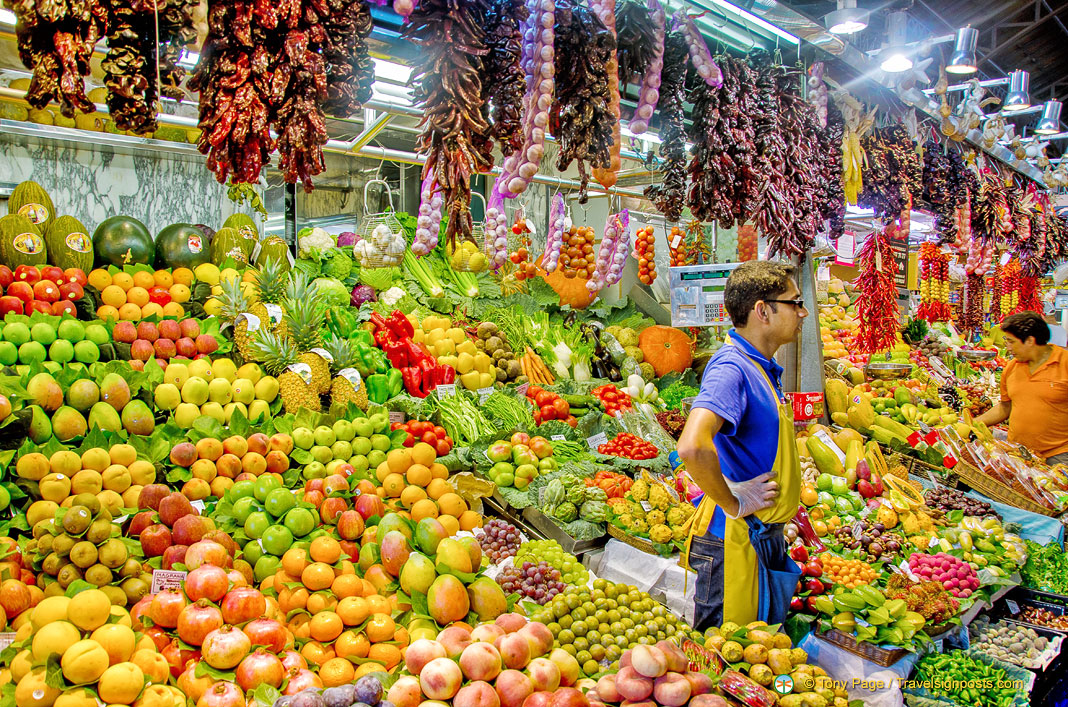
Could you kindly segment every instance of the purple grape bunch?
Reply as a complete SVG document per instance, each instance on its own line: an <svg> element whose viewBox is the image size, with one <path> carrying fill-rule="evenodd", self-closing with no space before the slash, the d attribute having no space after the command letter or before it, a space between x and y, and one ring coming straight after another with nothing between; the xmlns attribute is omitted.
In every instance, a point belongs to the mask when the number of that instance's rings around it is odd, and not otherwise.
<svg viewBox="0 0 1068 707"><path fill-rule="evenodd" d="M541 605L545 605L557 595L565 591L566 585L563 581L559 570L551 566L543 560L536 563L524 562L521 567L510 566L503 569L496 579L506 593L516 593Z"/></svg>
<svg viewBox="0 0 1068 707"><path fill-rule="evenodd" d="M519 530L514 526L501 519L491 519L485 523L477 537L483 553L487 555L493 564L497 564L505 559L516 555L521 542Z"/></svg>

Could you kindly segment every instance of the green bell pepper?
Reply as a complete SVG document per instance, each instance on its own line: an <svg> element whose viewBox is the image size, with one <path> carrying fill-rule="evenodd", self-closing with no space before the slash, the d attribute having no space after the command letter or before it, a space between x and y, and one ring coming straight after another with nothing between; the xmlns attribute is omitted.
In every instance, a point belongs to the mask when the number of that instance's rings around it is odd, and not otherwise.
<svg viewBox="0 0 1068 707"><path fill-rule="evenodd" d="M391 368L390 364L384 352L380 349L375 347L371 347L366 358L364 360L372 372L381 373L387 373Z"/></svg>
<svg viewBox="0 0 1068 707"><path fill-rule="evenodd" d="M385 374L387 378L390 397L398 395L403 391L403 376L400 370L391 367Z"/></svg>
<svg viewBox="0 0 1068 707"><path fill-rule="evenodd" d="M372 403L381 405L385 403L391 396L388 376L385 374L372 374L366 378L368 399Z"/></svg>

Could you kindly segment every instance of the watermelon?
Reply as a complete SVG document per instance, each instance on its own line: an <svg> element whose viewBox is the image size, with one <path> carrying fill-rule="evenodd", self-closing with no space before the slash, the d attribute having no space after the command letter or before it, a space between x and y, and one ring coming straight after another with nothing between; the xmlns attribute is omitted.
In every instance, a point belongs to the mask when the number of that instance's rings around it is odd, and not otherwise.
<svg viewBox="0 0 1068 707"><path fill-rule="evenodd" d="M152 265L155 248L151 234L142 222L130 216L117 215L109 218L99 224L93 234L93 244L96 255L96 261L99 266L115 265L120 268L124 265L142 264Z"/></svg>
<svg viewBox="0 0 1068 707"><path fill-rule="evenodd" d="M92 243L85 226L73 216L65 215L55 219L46 230L44 235L47 247L49 263L64 269L71 268L78 268L87 273L93 268L93 250Z"/></svg>
<svg viewBox="0 0 1068 707"><path fill-rule="evenodd" d="M210 251L205 234L199 229L191 224L185 223L178 223L163 228L157 235L155 244L156 252L155 259L157 268L174 268L183 267L192 269L201 264L209 261Z"/></svg>
<svg viewBox="0 0 1068 707"><path fill-rule="evenodd" d="M37 227L26 217L15 213L0 218L0 261L13 270L20 265L45 265L47 261L47 255L46 244Z"/></svg>
<svg viewBox="0 0 1068 707"><path fill-rule="evenodd" d="M18 184L12 192L8 200L9 213L21 215L25 217L40 230L44 229L51 220L55 218L55 208L49 195L38 183L28 180Z"/></svg>

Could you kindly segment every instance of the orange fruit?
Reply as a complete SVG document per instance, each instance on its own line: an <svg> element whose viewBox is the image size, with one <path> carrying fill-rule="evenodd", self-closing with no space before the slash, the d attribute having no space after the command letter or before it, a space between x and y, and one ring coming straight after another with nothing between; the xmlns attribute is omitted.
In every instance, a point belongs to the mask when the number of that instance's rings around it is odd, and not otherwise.
<svg viewBox="0 0 1068 707"><path fill-rule="evenodd" d="M117 285L112 284L105 287L101 292L101 300L104 304L118 308L127 303L127 296L125 291Z"/></svg>
<svg viewBox="0 0 1068 707"><path fill-rule="evenodd" d="M149 302L141 307L142 318L146 318L151 316L162 317L166 315L164 308L157 303Z"/></svg>
<svg viewBox="0 0 1068 707"><path fill-rule="evenodd" d="M342 552L340 544L337 540L329 536L324 535L316 538L311 544L309 551L309 555L313 561L329 564L334 564L339 560Z"/></svg>
<svg viewBox="0 0 1068 707"><path fill-rule="evenodd" d="M182 303L189 301L191 294L190 288L188 286L177 283L170 286L168 291L171 296L173 302Z"/></svg>
<svg viewBox="0 0 1068 707"><path fill-rule="evenodd" d="M313 616L325 611L326 612L333 611L336 607L338 603L338 598L325 591L314 592L309 598L307 605L307 609Z"/></svg>
<svg viewBox="0 0 1068 707"><path fill-rule="evenodd" d="M373 673L380 672L383 670L383 666L376 662L370 662L370 661L362 664L357 667L353 678L354 681L359 680L360 678Z"/></svg>
<svg viewBox="0 0 1068 707"><path fill-rule="evenodd" d="M310 634L313 639L324 642L330 642L336 639L344 629L344 625L340 617L332 611L324 611L313 615L310 624Z"/></svg>
<svg viewBox="0 0 1068 707"><path fill-rule="evenodd" d="M369 640L373 643L391 640L393 638L396 626L389 614L385 613L375 613L367 623L364 630Z"/></svg>
<svg viewBox="0 0 1068 707"><path fill-rule="evenodd" d="M139 321L142 317L142 311L140 306L129 302L119 307L119 317L121 320L134 321Z"/></svg>
<svg viewBox="0 0 1068 707"><path fill-rule="evenodd" d="M172 301L163 306L162 310L163 312L163 316L170 317L181 318L185 316L185 311L183 306L176 302Z"/></svg>
<svg viewBox="0 0 1068 707"><path fill-rule="evenodd" d="M337 639L334 644L334 649L338 657L346 658L350 656L355 656L361 658L367 657L369 652L370 644L366 637L362 632L358 632L350 629L343 632Z"/></svg>
<svg viewBox="0 0 1068 707"><path fill-rule="evenodd" d="M328 649L316 641L312 640L304 644L299 653L310 663L321 666L329 659L336 657L332 650Z"/></svg>
<svg viewBox="0 0 1068 707"><path fill-rule="evenodd" d="M113 284L119 287L124 291L128 291L135 283L132 275L125 272L118 272L111 276Z"/></svg>
<svg viewBox="0 0 1068 707"><path fill-rule="evenodd" d="M153 273L154 285L155 286L166 288L170 288L174 283L173 276L171 272L167 270L158 270Z"/></svg>
<svg viewBox="0 0 1068 707"><path fill-rule="evenodd" d="M140 270L133 274L133 285L148 290L156 285L154 274L153 272Z"/></svg>
<svg viewBox="0 0 1068 707"><path fill-rule="evenodd" d="M355 667L348 659L335 657L325 662L320 668L318 672L320 678L325 688L340 686L346 684L352 681L355 673Z"/></svg>
<svg viewBox="0 0 1068 707"><path fill-rule="evenodd" d="M173 269L171 274L174 283L189 286L191 285L194 279L194 274L191 269L183 267Z"/></svg>
<svg viewBox="0 0 1068 707"><path fill-rule="evenodd" d="M444 527L450 537L455 535L459 530L459 524L458 520L454 515L442 514L437 517L437 519Z"/></svg>
<svg viewBox="0 0 1068 707"><path fill-rule="evenodd" d="M326 564L321 562L315 562L308 565L303 571L301 575L301 581L309 590L316 591L326 589L333 583L335 576L333 568Z"/></svg>
<svg viewBox="0 0 1068 707"><path fill-rule="evenodd" d="M446 493L454 492L453 487L444 479L435 478L430 481L426 488L429 497L435 501L439 499Z"/></svg>
<svg viewBox="0 0 1068 707"><path fill-rule="evenodd" d="M433 464L437 457L436 451L434 447L424 442L418 442L413 447L411 451L412 462L429 468Z"/></svg>
<svg viewBox="0 0 1068 707"><path fill-rule="evenodd" d="M104 304L99 307L96 313L98 318L102 320L112 319L117 321L119 318L119 310L113 306Z"/></svg>
<svg viewBox="0 0 1068 707"><path fill-rule="evenodd" d="M389 615L391 612L391 607L387 598L380 594L374 593L366 597L370 614L384 614Z"/></svg>
<svg viewBox="0 0 1068 707"><path fill-rule="evenodd" d="M89 285L100 291L112 284L112 277L106 269L98 268L91 271L87 277Z"/></svg>
<svg viewBox="0 0 1068 707"><path fill-rule="evenodd" d="M399 497L405 488L405 483L404 478L401 474L391 473L384 479L382 487L388 497L393 498Z"/></svg>
<svg viewBox="0 0 1068 707"><path fill-rule="evenodd" d="M363 623L371 613L370 604L367 600L361 597L352 596L341 599L338 603L336 611L345 625L350 626L357 626Z"/></svg>
<svg viewBox="0 0 1068 707"><path fill-rule="evenodd" d="M419 501L427 499L425 490L419 486L409 485L403 489L400 496L400 500L404 507L410 508Z"/></svg>
<svg viewBox="0 0 1068 707"><path fill-rule="evenodd" d="M378 643L370 646L368 655L368 659L381 661L385 666L387 670L391 670L400 663L402 657L400 649L396 646L386 643Z"/></svg>
<svg viewBox="0 0 1068 707"><path fill-rule="evenodd" d="M407 628L403 626L398 626L395 631L394 640L398 642L402 646L407 647L410 643L410 637Z"/></svg>
<svg viewBox="0 0 1068 707"><path fill-rule="evenodd" d="M444 495L437 499L440 510L442 514L452 515L458 519L468 508L466 503L458 494L451 492Z"/></svg>
<svg viewBox="0 0 1068 707"><path fill-rule="evenodd" d="M412 451L407 448L401 448L392 450L386 454L386 461L391 473L404 474L412 464Z"/></svg>
<svg viewBox="0 0 1068 707"><path fill-rule="evenodd" d="M306 550L294 547L286 551L283 556L281 561L282 567L288 574L299 578L309 563Z"/></svg>
<svg viewBox="0 0 1068 707"><path fill-rule="evenodd" d="M135 285L126 292L127 301L142 307L150 302L148 289Z"/></svg>
<svg viewBox="0 0 1068 707"><path fill-rule="evenodd" d="M471 510L467 510L458 519L459 525L461 530L470 531L482 525L482 516L478 513Z"/></svg>
<svg viewBox="0 0 1068 707"><path fill-rule="evenodd" d="M433 478L443 480L448 478L449 474L448 468L439 463L435 463L430 467Z"/></svg>
<svg viewBox="0 0 1068 707"><path fill-rule="evenodd" d="M413 463L408 469L406 473L406 478L408 483L419 487L427 487L433 479L430 469L426 466L420 463Z"/></svg>
<svg viewBox="0 0 1068 707"><path fill-rule="evenodd" d="M335 567L335 573L342 575L356 575L356 567L350 559L344 558L339 562L340 568Z"/></svg>
<svg viewBox="0 0 1068 707"><path fill-rule="evenodd" d="M413 504L410 511L412 519L417 522L427 517L435 518L438 517L438 511L436 503L432 499L425 498L418 501Z"/></svg>
<svg viewBox="0 0 1068 707"><path fill-rule="evenodd" d="M310 624L311 616L304 613L297 613L286 625L295 638L306 639L310 637Z"/></svg>
<svg viewBox="0 0 1068 707"><path fill-rule="evenodd" d="M337 576L331 586L331 592L340 599L351 597L356 597L362 595L363 585L362 578L352 574L343 574Z"/></svg>

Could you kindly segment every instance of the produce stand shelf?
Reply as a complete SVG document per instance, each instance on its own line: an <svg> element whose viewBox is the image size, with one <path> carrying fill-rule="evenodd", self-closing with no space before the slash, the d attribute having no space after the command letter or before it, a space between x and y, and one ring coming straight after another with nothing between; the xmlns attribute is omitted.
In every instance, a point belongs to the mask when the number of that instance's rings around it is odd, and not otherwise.
<svg viewBox="0 0 1068 707"><path fill-rule="evenodd" d="M579 557L583 554L603 546L606 541L605 537L584 541L577 541L539 510L532 506L522 510L522 518L538 532L540 536L549 539L556 540L566 552Z"/></svg>
<svg viewBox="0 0 1068 707"><path fill-rule="evenodd" d="M1059 515L1058 511L1052 510L1035 502L982 472L978 469L964 462L960 462L954 468L961 481L988 498L1031 512L1049 517L1055 517Z"/></svg>

